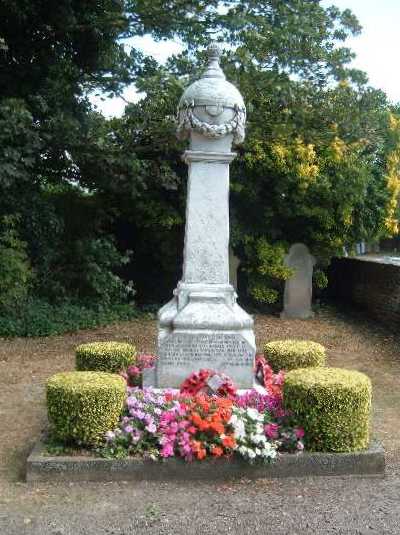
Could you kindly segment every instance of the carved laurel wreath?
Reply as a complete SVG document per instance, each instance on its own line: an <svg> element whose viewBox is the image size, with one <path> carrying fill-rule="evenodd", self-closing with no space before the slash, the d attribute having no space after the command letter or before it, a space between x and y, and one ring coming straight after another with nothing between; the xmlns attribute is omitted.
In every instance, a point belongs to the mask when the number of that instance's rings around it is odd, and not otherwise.
<svg viewBox="0 0 400 535"><path fill-rule="evenodd" d="M183 107L178 110L178 119L177 134L179 138L185 138L190 131L194 131L207 137L212 138L219 138L231 133L235 134L233 138L234 143L241 143L245 137L246 110L244 108L240 108L236 103L234 106L234 117L229 121L220 125L214 125L198 119L194 113L195 102L191 102L185 102Z"/></svg>

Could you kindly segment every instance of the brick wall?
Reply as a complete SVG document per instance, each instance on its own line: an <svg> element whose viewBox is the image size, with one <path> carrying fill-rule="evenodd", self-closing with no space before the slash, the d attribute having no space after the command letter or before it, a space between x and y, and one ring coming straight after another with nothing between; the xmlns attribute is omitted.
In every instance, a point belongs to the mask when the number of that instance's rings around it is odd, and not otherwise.
<svg viewBox="0 0 400 535"><path fill-rule="evenodd" d="M367 312L369 316L391 327L400 327L400 266L372 261L349 258L333 259L329 276L330 281L329 288L330 295L342 301L351 303L360 307Z"/></svg>

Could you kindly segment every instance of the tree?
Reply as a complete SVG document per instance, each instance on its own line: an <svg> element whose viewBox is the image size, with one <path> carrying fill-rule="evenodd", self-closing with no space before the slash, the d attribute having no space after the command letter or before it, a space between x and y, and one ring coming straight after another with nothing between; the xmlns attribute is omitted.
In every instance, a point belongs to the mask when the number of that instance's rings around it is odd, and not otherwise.
<svg viewBox="0 0 400 535"><path fill-rule="evenodd" d="M135 84L147 97L128 107L120 124L131 125L129 140L120 138L121 146L134 152L143 165L156 164L163 199L169 198L162 180L172 176L176 188L174 218L168 218L171 206L152 196L152 189L147 190L146 203L152 199L157 217L149 227L152 239L164 220L181 227L186 171L179 160L183 145L172 141L173 129L170 118L184 85L195 75L203 58L193 56L193 48L208 41L210 33L231 45L224 54L223 66L228 78L238 86L245 98L249 111L247 139L232 167L231 194L232 242L246 269L250 294L259 302L271 302L277 299L281 281L291 274L283 266L284 251L295 241L305 242L318 257L323 268L333 255L342 255L344 246L350 249L359 240L376 240L388 232L387 222L390 208L396 200L397 190L386 173L389 136L389 106L384 93L369 87L364 73L348 67L353 56L350 50L339 44L348 36L361 31L358 22L348 9L342 12L334 7L325 9L316 2L289 0L283 1L259 1L225 2L226 12L216 9L213 3L206 12L191 16L176 31L187 46L181 55L170 60L166 67L156 66L153 61L144 67ZM325 277L317 271L319 284L327 283ZM160 241L165 246L165 235Z"/></svg>
<svg viewBox="0 0 400 535"><path fill-rule="evenodd" d="M183 237L186 168L180 158L185 145L175 140L173 117L182 89L197 72L204 59L197 50L212 37L229 44L223 59L225 74L239 87L249 108L248 137L232 167L232 242L247 271L250 291L257 300L271 301L278 296L279 283L287 274L282 265L283 252L290 241L305 241L324 262L362 238L375 239L385 232L389 221L393 231L397 217L394 200L397 195L397 138L389 123L389 107L384 94L367 86L365 74L349 67L352 52L341 44L347 36L360 32L360 26L349 10L324 9L317 0L206 1L200 0L141 0L59 1L4 0L0 4L0 216L19 214L15 231L27 245L26 250L36 275L34 291L50 299L63 298L113 300L109 286L119 295L121 288L112 284L114 274L135 280L142 301L165 299L178 276ZM162 66L133 49L128 55L122 44L125 38L150 33L158 39L179 37L185 46L185 51ZM123 118L108 120L92 110L87 96L91 90L116 95L132 80L146 98L128 106ZM128 265L126 252L133 249L133 260Z"/></svg>

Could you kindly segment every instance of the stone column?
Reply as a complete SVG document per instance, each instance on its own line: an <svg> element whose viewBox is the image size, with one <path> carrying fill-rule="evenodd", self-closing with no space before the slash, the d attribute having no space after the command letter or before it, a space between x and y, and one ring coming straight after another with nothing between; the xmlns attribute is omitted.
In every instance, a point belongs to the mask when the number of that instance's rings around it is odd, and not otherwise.
<svg viewBox="0 0 400 535"><path fill-rule="evenodd" d="M188 189L184 254L183 276L174 292L174 298L159 311L158 360L155 377L155 386L162 388L179 386L189 374L202 368L211 368L225 373L231 377L239 388L252 387L255 344L252 319L236 302L236 292L229 282L229 165L236 155L231 150L232 144L243 141L246 112L242 97L236 88L227 81L219 65L220 49L213 43L208 49L208 65L201 78L186 89L178 105L178 136L190 139L190 149L184 153L184 160L188 166Z"/></svg>

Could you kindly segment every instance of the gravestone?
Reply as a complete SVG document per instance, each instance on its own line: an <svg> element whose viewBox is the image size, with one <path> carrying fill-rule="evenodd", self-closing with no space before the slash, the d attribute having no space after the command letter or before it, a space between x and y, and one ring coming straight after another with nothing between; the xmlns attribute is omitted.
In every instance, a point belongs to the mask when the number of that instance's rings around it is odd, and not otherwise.
<svg viewBox="0 0 400 535"><path fill-rule="evenodd" d="M290 247L288 255L285 258L285 265L294 270L294 274L285 282L284 297L284 308L280 318L307 319L314 316L311 306L312 302L312 285L313 269L316 262L315 258L311 255L306 245L300 243L296 243Z"/></svg>
<svg viewBox="0 0 400 535"><path fill-rule="evenodd" d="M188 179L183 271L182 278L174 291L172 300L161 308L158 315L158 359L155 372L154 386L161 388L178 387L189 374L202 368L209 368L226 373L241 388L252 387L255 344L252 318L237 304L235 291L229 280L229 164L237 155L231 151L232 143L241 143L244 138L246 111L242 97L236 87L227 81L219 63L221 51L216 44L211 44L207 50L208 64L202 76L185 90L178 105L178 137L190 140L190 148L182 156L188 167Z"/></svg>

